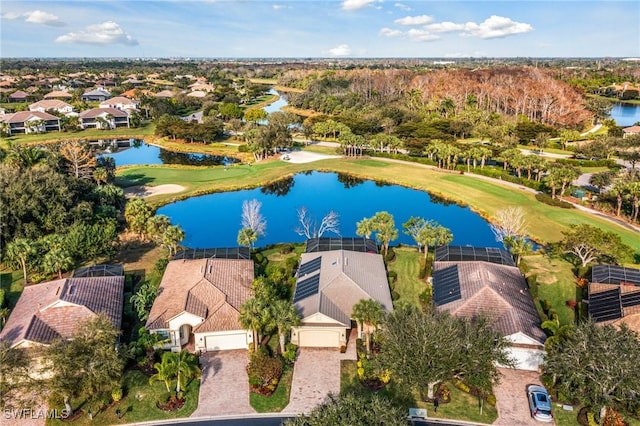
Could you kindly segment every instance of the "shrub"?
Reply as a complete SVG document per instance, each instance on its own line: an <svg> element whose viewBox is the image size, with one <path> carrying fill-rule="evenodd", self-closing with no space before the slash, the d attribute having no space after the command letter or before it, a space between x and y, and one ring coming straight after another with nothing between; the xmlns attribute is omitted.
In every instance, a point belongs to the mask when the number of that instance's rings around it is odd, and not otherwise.
<svg viewBox="0 0 640 426"><path fill-rule="evenodd" d="M587 415L588 426L598 426L598 424L595 420L595 415L593 412L589 412Z"/></svg>
<svg viewBox="0 0 640 426"><path fill-rule="evenodd" d="M469 393L471 389L470 387L460 380L458 379L453 379L452 383L453 383L455 387L462 391L466 393Z"/></svg>
<svg viewBox="0 0 640 426"><path fill-rule="evenodd" d="M293 364L295 361L297 357L297 347L295 344L291 343L287 343L285 347L285 351L283 355L283 359L290 364Z"/></svg>
<svg viewBox="0 0 640 426"><path fill-rule="evenodd" d="M264 351L259 350L250 356L250 361L247 369L251 391L255 393L266 395L270 395L274 391L281 376L283 368L282 359L270 356Z"/></svg>
<svg viewBox="0 0 640 426"><path fill-rule="evenodd" d="M626 424L621 416L617 411L612 408L608 407L602 425L605 426L624 426Z"/></svg>
<svg viewBox="0 0 640 426"><path fill-rule="evenodd" d="M527 281L532 298L536 299L538 296L538 289L539 287L537 281L537 277L536 275L532 275L528 277L527 276Z"/></svg>
<svg viewBox="0 0 640 426"><path fill-rule="evenodd" d="M244 153L249 152L249 146L246 144L242 144L238 146L238 152Z"/></svg>
<svg viewBox="0 0 640 426"><path fill-rule="evenodd" d="M423 309L424 310L430 307L432 303L432 288L429 284L425 289L424 291L419 294L419 300L421 305Z"/></svg>
<svg viewBox="0 0 640 426"><path fill-rule="evenodd" d="M123 391L121 387L117 387L113 389L111 393L111 396L114 402L118 402L122 399L123 395Z"/></svg>
<svg viewBox="0 0 640 426"><path fill-rule="evenodd" d="M164 272L169 262L169 258L159 258L161 259L157 260L154 266L154 271L160 275L162 275Z"/></svg>
<svg viewBox="0 0 640 426"><path fill-rule="evenodd" d="M566 304L570 309L575 310L577 305L577 301L574 299L569 299L571 300L567 300Z"/></svg>
<svg viewBox="0 0 640 426"><path fill-rule="evenodd" d="M385 261L388 262L392 262L395 260L396 256L395 252L393 248L394 247L389 247L387 253L385 257Z"/></svg>
<svg viewBox="0 0 640 426"><path fill-rule="evenodd" d="M390 284L393 283L397 282L397 278L398 278L397 272L393 271L389 271L387 275L388 275L389 282Z"/></svg>
<svg viewBox="0 0 640 426"><path fill-rule="evenodd" d="M400 293L394 290L391 293L392 301L395 301L399 299L400 297Z"/></svg>
<svg viewBox="0 0 640 426"><path fill-rule="evenodd" d="M568 209L572 209L575 207L570 203L566 202L562 200L552 198L550 195L542 193L538 193L535 197L537 200L548 205Z"/></svg>
<svg viewBox="0 0 640 426"><path fill-rule="evenodd" d="M281 244L279 252L282 254L287 254L291 253L294 249L294 248L293 244L288 243L286 244Z"/></svg>
<svg viewBox="0 0 640 426"><path fill-rule="evenodd" d="M490 405L495 406L496 406L496 402L497 403L495 395L491 394L492 395L487 396L486 400Z"/></svg>

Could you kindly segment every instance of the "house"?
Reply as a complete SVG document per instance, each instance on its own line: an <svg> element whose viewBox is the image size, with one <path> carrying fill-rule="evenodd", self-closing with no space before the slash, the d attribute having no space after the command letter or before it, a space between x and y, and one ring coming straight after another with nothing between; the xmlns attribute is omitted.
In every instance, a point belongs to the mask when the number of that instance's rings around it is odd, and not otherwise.
<svg viewBox="0 0 640 426"><path fill-rule="evenodd" d="M159 334L169 340L163 348L178 352L185 347L199 352L235 349L246 349L253 341L252 331L243 329L239 321L240 306L253 295L254 266L252 260L240 258L222 258L206 257L196 258L186 255L168 263L145 327L151 332Z"/></svg>
<svg viewBox="0 0 640 426"><path fill-rule="evenodd" d="M48 93L44 95L44 99L66 99L68 100L73 98L72 94L65 91L57 90Z"/></svg>
<svg viewBox="0 0 640 426"><path fill-rule="evenodd" d="M81 100L86 101L95 101L102 102L110 98L111 98L111 94L106 89L98 88L93 90L85 92L81 97Z"/></svg>
<svg viewBox="0 0 640 426"><path fill-rule="evenodd" d="M102 129L111 129L121 127L129 127L129 116L126 112L112 108L94 108L80 113L79 116L80 120L80 124L83 129L91 128Z"/></svg>
<svg viewBox="0 0 640 426"><path fill-rule="evenodd" d="M635 135L640 135L640 126L636 125L634 126L627 127L622 129L623 133L623 138L629 137Z"/></svg>
<svg viewBox="0 0 640 426"><path fill-rule="evenodd" d="M106 314L118 331L121 327L124 297L124 275L112 275L110 276L76 277L61 279L25 287L17 303L0 334L0 341L6 341L13 347L27 348L47 345L57 338L66 339L72 337L80 323L94 318L101 314Z"/></svg>
<svg viewBox="0 0 640 426"><path fill-rule="evenodd" d="M193 91L188 93L186 96L191 97L199 98L203 98L207 96L207 94L206 92L197 90L198 91Z"/></svg>
<svg viewBox="0 0 640 426"><path fill-rule="evenodd" d="M9 124L5 131L10 135L18 134L39 133L53 131L60 131L60 119L57 117L46 112L34 111L22 111L11 114L7 114L1 117L0 118L0 122Z"/></svg>
<svg viewBox="0 0 640 426"><path fill-rule="evenodd" d="M64 114L68 113L73 112L73 106L61 100L55 99L46 99L30 104L29 106L29 110L32 111L46 112L52 110L59 113Z"/></svg>
<svg viewBox="0 0 640 426"><path fill-rule="evenodd" d="M174 92L170 90L163 90L153 95L158 98L165 98L170 99L168 98L173 98L174 94Z"/></svg>
<svg viewBox="0 0 640 426"><path fill-rule="evenodd" d="M347 339L355 321L351 317L354 305L363 299L378 300L385 311L391 311L393 307L386 271L382 256L378 254L375 242L361 238L315 238L307 241L306 252L302 254L293 300L294 305L301 316L301 324L291 330L291 342L302 347L327 347L338 348L347 344ZM363 330L358 329L358 335Z"/></svg>
<svg viewBox="0 0 640 426"><path fill-rule="evenodd" d="M17 90L9 95L8 98L8 102L26 102L28 97L30 96L30 94L20 90Z"/></svg>
<svg viewBox="0 0 640 426"><path fill-rule="evenodd" d="M508 252L495 248L445 246L436 248L433 270L433 300L437 311L463 317L472 317L478 315L489 316L495 330L499 332L511 342L509 350L510 355L516 362L516 368L524 370L537 370L542 363L546 336L540 326L540 319L528 289L527 283Z"/></svg>
<svg viewBox="0 0 640 426"><path fill-rule="evenodd" d="M117 96L102 102L99 105L100 108L114 108L123 111L133 110L137 110L139 103L123 96Z"/></svg>
<svg viewBox="0 0 640 426"><path fill-rule="evenodd" d="M597 323L619 325L624 323L640 334L640 269L631 268L614 265L593 265L592 270L592 276L588 286L588 297L587 301L589 316Z"/></svg>

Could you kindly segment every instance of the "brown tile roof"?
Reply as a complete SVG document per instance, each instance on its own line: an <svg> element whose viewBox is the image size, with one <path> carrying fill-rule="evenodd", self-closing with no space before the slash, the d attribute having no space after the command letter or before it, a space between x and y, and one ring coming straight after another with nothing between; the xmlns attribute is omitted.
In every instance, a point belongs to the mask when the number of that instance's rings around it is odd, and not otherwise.
<svg viewBox="0 0 640 426"><path fill-rule="evenodd" d="M632 126L624 128L623 127L623 132L626 133L640 133L640 126L634 125L636 126Z"/></svg>
<svg viewBox="0 0 640 426"><path fill-rule="evenodd" d="M46 110L51 109L60 109L70 107L71 105L61 100L55 99L47 99L38 101L29 105L29 109L42 108Z"/></svg>
<svg viewBox="0 0 640 426"><path fill-rule="evenodd" d="M299 276L297 285L306 280L318 275L318 291L301 298L294 303L298 310L304 318L319 312L348 326L354 305L360 300L369 298L379 301L385 310L392 311L392 301L385 268L381 255L373 253L367 253L344 250L333 250L323 252L303 253L301 259L301 267L315 259L320 258L320 267L303 276Z"/></svg>
<svg viewBox="0 0 640 426"><path fill-rule="evenodd" d="M173 91L169 90L163 90L153 95L156 97L167 98L172 98L174 95Z"/></svg>
<svg viewBox="0 0 640 426"><path fill-rule="evenodd" d="M83 321L94 317L98 314L103 313L109 317L117 329L121 327L123 304L124 276L119 276L102 277L68 278L29 286L25 288L0 335L0 340L9 341L12 346L24 340L46 344L56 337L68 338L73 335L78 324Z"/></svg>
<svg viewBox="0 0 640 426"><path fill-rule="evenodd" d="M44 95L44 99L64 98L69 99L73 98L72 94L65 91L53 91Z"/></svg>
<svg viewBox="0 0 640 426"><path fill-rule="evenodd" d="M130 105L136 105L137 103L126 97L122 96L118 96L111 98L100 103L101 107L103 105L115 105L119 104Z"/></svg>
<svg viewBox="0 0 640 426"><path fill-rule="evenodd" d="M503 265L480 261L442 262L438 261L434 263L434 294L439 291L437 287L445 284L436 279L435 272L447 269L451 273L457 273L460 297L452 297L446 302L436 306L438 311L447 311L455 315L468 317L480 314L487 315L491 318L496 329L506 336L521 332L543 344L547 337L540 327L540 319L528 289L527 284L518 268L513 266Z"/></svg>
<svg viewBox="0 0 640 426"><path fill-rule="evenodd" d="M223 331L241 329L238 319L240 306L253 295L253 286L254 272L253 261L240 259L198 259L196 260L175 260L169 263L164 274L146 325L148 329L166 329L170 319L184 312L188 312L203 318L203 322L193 329L197 332Z"/></svg>
<svg viewBox="0 0 640 426"><path fill-rule="evenodd" d="M115 117L127 117L128 115L127 113L117 109L113 108L95 108L88 110L84 111L79 114L80 118L90 118L103 117L109 114Z"/></svg>
<svg viewBox="0 0 640 426"><path fill-rule="evenodd" d="M19 90L18 90L9 95L9 98L14 99L21 99L25 98L29 96L29 94L23 91Z"/></svg>
<svg viewBox="0 0 640 426"><path fill-rule="evenodd" d="M59 118L51 114L45 112L35 111L21 111L8 115L4 115L3 121L10 123L22 123L29 120L33 119L48 120L59 120Z"/></svg>

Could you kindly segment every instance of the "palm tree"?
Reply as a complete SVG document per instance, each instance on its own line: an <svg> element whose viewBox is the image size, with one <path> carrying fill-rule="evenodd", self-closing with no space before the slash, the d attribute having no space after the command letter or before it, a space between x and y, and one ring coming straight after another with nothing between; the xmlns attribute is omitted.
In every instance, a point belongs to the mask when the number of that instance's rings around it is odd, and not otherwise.
<svg viewBox="0 0 640 426"><path fill-rule="evenodd" d="M157 381L163 381L166 387L167 392L171 392L171 382L173 378L176 374L176 366L173 360L173 352L165 352L162 356L162 361L154 364L154 368L155 368L157 372L149 378L149 385Z"/></svg>
<svg viewBox="0 0 640 426"><path fill-rule="evenodd" d="M374 224L371 218L364 218L360 221L356 223L357 227L356 234L365 238L369 239L371 235L374 230Z"/></svg>
<svg viewBox="0 0 640 426"><path fill-rule="evenodd" d="M252 228L246 227L239 230L237 238L237 241L239 245L247 246L250 250L254 244L258 237L258 235Z"/></svg>
<svg viewBox="0 0 640 426"><path fill-rule="evenodd" d="M556 314L552 319L542 322L541 327L548 335L548 336L545 342L545 346L548 350L549 347L559 343L565 338L566 338L572 329L572 325L565 325L567 324L561 326L558 318Z"/></svg>
<svg viewBox="0 0 640 426"><path fill-rule="evenodd" d="M62 279L62 270L68 270L73 267L74 263L72 256L65 249L61 248L56 248L54 247L45 254L42 260L43 266L46 273L58 273L58 279Z"/></svg>
<svg viewBox="0 0 640 426"><path fill-rule="evenodd" d="M169 255L172 256L176 254L179 244L184 240L185 236L185 232L180 226L176 225L172 225L167 227L162 235L162 245L166 247L169 251Z"/></svg>
<svg viewBox="0 0 640 426"><path fill-rule="evenodd" d="M176 389L176 393L179 394L188 381L199 374L198 360L196 356L184 350L181 351L176 353L170 352L170 360L175 375L177 379Z"/></svg>
<svg viewBox="0 0 640 426"><path fill-rule="evenodd" d="M300 324L300 316L293 304L287 300L278 300L270 305L271 315L277 327L279 336L280 352L285 353L285 335L288 334L291 328Z"/></svg>
<svg viewBox="0 0 640 426"><path fill-rule="evenodd" d="M17 238L6 245L6 250L5 255L9 263L17 266L21 266L23 270L24 284L28 284L27 264L30 257L36 254L37 251L34 242L25 238Z"/></svg>
<svg viewBox="0 0 640 426"><path fill-rule="evenodd" d="M249 299L241 306L239 318L242 327L252 330L254 344L254 348L257 352L259 344L259 336L268 321L268 317L269 315L268 310L260 300L254 297Z"/></svg>
<svg viewBox="0 0 640 426"><path fill-rule="evenodd" d="M440 246L444 246L450 244L453 240L453 235L450 229L443 226L437 226L435 232L435 245Z"/></svg>
<svg viewBox="0 0 640 426"><path fill-rule="evenodd" d="M531 243L521 236L506 236L503 241L504 245L510 252L514 258L517 266L519 265L521 260L522 256L532 251L532 247Z"/></svg>
<svg viewBox="0 0 640 426"><path fill-rule="evenodd" d="M383 246L385 257L387 256L390 242L398 237L398 231L395 227L394 217L389 213L385 211L381 212L377 212L371 219L373 221L374 229L376 232L376 238Z"/></svg>
<svg viewBox="0 0 640 426"><path fill-rule="evenodd" d="M93 172L93 177L99 187L102 183L106 183L108 180L108 175L107 170L103 167L97 167Z"/></svg>
<svg viewBox="0 0 640 426"><path fill-rule="evenodd" d="M384 311L380 302L372 299L362 299L353 306L352 317L358 322L365 334L366 346L367 352L369 352L371 348L370 338L372 333L376 330L383 316Z"/></svg>

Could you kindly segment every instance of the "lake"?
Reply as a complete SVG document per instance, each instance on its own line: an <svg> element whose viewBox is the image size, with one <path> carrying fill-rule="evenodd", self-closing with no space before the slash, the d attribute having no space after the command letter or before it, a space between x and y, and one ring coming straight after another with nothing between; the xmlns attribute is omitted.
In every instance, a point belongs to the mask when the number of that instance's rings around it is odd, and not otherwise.
<svg viewBox="0 0 640 426"><path fill-rule="evenodd" d="M197 153L185 153L166 150L156 146L142 142L131 144L131 147L119 148L117 152L103 153L102 156L115 158L116 166L135 165L155 165L164 164L183 165L206 166L215 166L232 164L240 161L232 157L220 156Z"/></svg>
<svg viewBox="0 0 640 426"><path fill-rule="evenodd" d="M355 236L357 222L380 211L387 211L394 216L399 238L392 243L415 244L412 238L403 233L402 225L412 215L434 220L451 229L454 235L453 244L500 247L486 221L468 208L440 200L424 192L395 185L387 185L333 173L310 172L300 174L267 187L193 197L161 207L156 213L169 216L173 224L178 224L185 230L186 236L183 245L194 248L221 247L237 247L237 234L241 227L242 204L244 200L258 199L262 204L261 213L267 222L266 235L258 239L256 245L260 247L280 242L302 242L306 239L295 232L297 224L297 209L304 206L319 222L331 209L340 214L340 231L343 236ZM335 234L325 234L326 238Z"/></svg>
<svg viewBox="0 0 640 426"><path fill-rule="evenodd" d="M615 120L618 126L625 127L631 126L635 123L640 121L640 105L625 104L617 103L612 108L610 115L611 118Z"/></svg>
<svg viewBox="0 0 640 426"><path fill-rule="evenodd" d="M288 105L287 101L286 101L280 93L273 89L271 89L267 92L270 94L279 96L278 100L262 108L268 113L268 114L279 111L281 111L281 108Z"/></svg>

